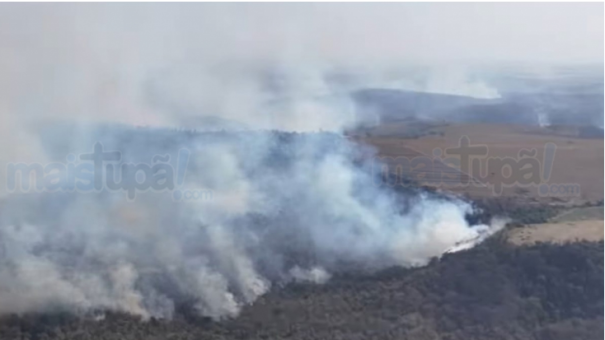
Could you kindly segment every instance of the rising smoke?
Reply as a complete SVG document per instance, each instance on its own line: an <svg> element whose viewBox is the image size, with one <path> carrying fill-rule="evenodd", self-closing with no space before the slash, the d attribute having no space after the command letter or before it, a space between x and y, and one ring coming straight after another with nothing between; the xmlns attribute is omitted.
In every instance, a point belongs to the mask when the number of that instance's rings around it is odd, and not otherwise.
<svg viewBox="0 0 605 340"><path fill-rule="evenodd" d="M464 217L472 208L462 201L419 194L401 195L384 186L374 171L367 151L337 133L360 122L354 104L326 79L334 53L311 53L300 46L310 37L298 28L305 26L290 17L276 19L284 30L252 29L255 23L245 21L246 11L231 12L229 6L206 6L192 10L173 6L8 6L0 14L2 48L0 110L2 172L8 162L64 162L67 155L89 152L95 142L102 142L106 149L122 151L123 161L152 163L155 156L170 155L173 162L183 147L191 152L184 184L190 190L211 190L210 200L175 200L171 192L139 192L133 200L120 191L11 193L4 187L0 204L0 314L66 310L79 313L113 310L141 315L169 318L184 307L214 319L232 316L273 287L293 281L325 282L334 274L351 271L375 271L388 266L419 266L464 241L474 238L492 227L485 225L470 226ZM233 131L193 133L171 129L175 127L208 128ZM260 21L273 18L273 10L259 11ZM293 132L328 131L332 133L289 134L265 129Z"/></svg>
<svg viewBox="0 0 605 340"><path fill-rule="evenodd" d="M153 158L154 154L176 156L176 150L185 147L191 151L185 183L188 190L212 190L211 199L175 201L171 192L142 192L130 201L123 192L104 191L97 193L27 193L6 198L2 210L0 283L1 312L24 312L66 309L74 311L119 310L144 316L170 317L181 308L191 308L202 315L217 318L236 315L243 305L251 303L273 286L293 281L326 282L332 274L350 271L372 271L394 265L413 266L424 264L462 241L472 239L491 228L485 225L469 226L464 218L471 208L463 202L420 194L401 196L383 186L371 170L372 163L360 164L360 148L335 133L295 134L273 132L205 133L193 134L171 130L139 129L113 127L89 136L91 140L102 141L108 150L120 150L127 161L138 162Z"/></svg>

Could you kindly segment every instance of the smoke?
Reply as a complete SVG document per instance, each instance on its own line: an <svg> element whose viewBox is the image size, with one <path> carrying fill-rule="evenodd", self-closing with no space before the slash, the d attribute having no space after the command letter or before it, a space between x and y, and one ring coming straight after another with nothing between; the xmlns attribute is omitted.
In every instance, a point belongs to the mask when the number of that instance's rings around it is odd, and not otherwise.
<svg viewBox="0 0 605 340"><path fill-rule="evenodd" d="M468 69L460 66L456 67L448 66L450 67L439 66L441 67L430 67L424 74L402 77L393 81L382 87L393 89L427 93L454 95L482 99L496 99L501 97L498 90L481 79L474 79Z"/></svg>
<svg viewBox="0 0 605 340"><path fill-rule="evenodd" d="M83 314L113 309L138 315L169 318L184 309L216 319L238 315L239 310L275 286L294 281L324 283L333 275L350 271L374 271L391 266L420 266L466 239L477 237L490 225L469 226L465 218L472 208L462 201L417 193L401 194L384 185L375 172L370 153L338 133L361 122L355 108L341 88L329 80L336 55L321 48L305 50L308 34L300 31L302 23L293 16L277 17L279 31L255 25L258 20L275 19L271 7L257 13L256 21L246 21L246 12L227 6L181 7L118 5L4 5L0 15L2 50L0 68L0 157L3 173L8 162L37 162L44 165L70 162L69 156L90 152L97 141L108 151L121 151L120 163L155 164L157 159L169 159L176 177L179 150L187 149L190 153L183 186L166 190L144 189L131 198L124 191L109 188L88 192L73 190L33 190L21 193L4 187L0 210L0 314L65 310ZM175 190L213 193L208 199L175 198ZM232 129L232 133L178 131L175 127L211 130ZM121 185L134 185L137 179L121 177ZM282 131L317 132L292 134ZM3 186L9 175L2 173Z"/></svg>
<svg viewBox="0 0 605 340"><path fill-rule="evenodd" d="M172 192L141 192L131 201L124 192L107 190L96 193L26 193L7 198L2 207L0 283L1 312L25 312L64 309L75 311L118 310L143 316L170 317L187 303L199 314L217 319L236 315L242 306L253 302L273 286L295 281L326 282L332 274L349 271L373 271L392 266L418 266L443 253L460 241L480 235L488 226L469 226L465 218L471 207L460 201L417 194L401 196L383 185L371 170L372 163L358 165L360 148L337 134L292 134L275 132L203 133L194 135L172 130L110 128L89 138L102 141L108 150L120 150L129 162L138 162L157 154L172 154L176 159L176 150L185 147L192 151L185 182L187 190L210 190L215 194L209 199L174 200Z"/></svg>
<svg viewBox="0 0 605 340"><path fill-rule="evenodd" d="M544 109L542 107L538 107L534 109L536 113L537 117L538 125L543 128L546 127L550 126L550 121L548 116Z"/></svg>

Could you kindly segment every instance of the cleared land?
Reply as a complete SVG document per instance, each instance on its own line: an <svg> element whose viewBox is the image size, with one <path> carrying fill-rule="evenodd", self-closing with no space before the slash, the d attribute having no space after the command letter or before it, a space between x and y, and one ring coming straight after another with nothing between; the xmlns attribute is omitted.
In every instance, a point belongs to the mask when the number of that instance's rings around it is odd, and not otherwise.
<svg viewBox="0 0 605 340"><path fill-rule="evenodd" d="M526 245L540 242L561 243L583 241L599 241L604 239L603 206L599 207L589 207L575 208L564 211L547 223L537 224L532 224L523 228L516 228L509 231L508 236L509 241L518 245Z"/></svg>
<svg viewBox="0 0 605 340"><path fill-rule="evenodd" d="M531 244L541 242L562 243L580 241L599 241L604 239L604 220L588 220L584 221L557 223L550 223L530 225L524 228L519 228L512 230L509 234L509 240L514 244L520 245Z"/></svg>
<svg viewBox="0 0 605 340"><path fill-rule="evenodd" d="M500 195L495 194L489 186L463 185L446 180L436 185L431 183L427 184L444 190L467 194L477 198L502 196L522 198L526 200L550 203L569 203L574 204L603 200L603 159L604 146L602 138L587 138L570 133L564 134L557 129L510 125L472 124L447 124L419 125L412 123L400 123L382 127L372 128L357 135L356 139L375 147L379 156L412 158L418 155L432 155L435 149L444 151L448 148L457 147L462 137L468 136L471 146L484 145L488 147L488 156L484 157L476 157L483 162L488 157L507 157L517 158L522 150L535 151L535 157L542 163L546 143L555 143L556 151L548 184L577 184L581 187L578 195L553 194L539 195L536 187L524 187L516 186L506 187ZM505 170L477 176L473 173L469 174L475 178L481 178L482 183L493 184L503 180L502 176L508 175ZM443 167L435 168L443 173ZM423 178L415 178L422 182Z"/></svg>

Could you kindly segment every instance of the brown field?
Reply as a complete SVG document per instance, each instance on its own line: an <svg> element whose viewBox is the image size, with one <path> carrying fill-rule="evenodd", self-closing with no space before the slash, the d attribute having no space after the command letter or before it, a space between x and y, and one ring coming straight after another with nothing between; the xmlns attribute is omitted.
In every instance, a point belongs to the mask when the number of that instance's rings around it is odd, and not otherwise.
<svg viewBox="0 0 605 340"><path fill-rule="evenodd" d="M582 138L551 129L523 126L475 124L447 124L415 127L399 123L383 127L374 128L357 136L356 139L376 147L379 156L397 157L402 156L410 158L420 154L431 155L436 148L444 149L456 147L463 136L468 136L471 146L484 145L488 147L488 157L508 157L517 158L521 150L535 151L536 157L542 163L544 147L547 142L554 143L557 147L550 177L546 184L578 184L580 189L579 194L563 195L553 194L539 195L536 187L521 187L517 185L504 188L500 196L517 197L528 200L549 203L562 203L579 204L583 202L594 202L603 199L603 156L604 146L602 138ZM467 194L472 197L494 197L499 196L486 184L494 184L508 176L507 170L483 174L483 178L475 185L461 185L455 178L463 178L469 174L462 174L456 169L442 165L440 172L459 175L448 176L437 185L427 184L445 190ZM471 172L473 179L478 177ZM486 162L483 156L480 162Z"/></svg>
<svg viewBox="0 0 605 340"><path fill-rule="evenodd" d="M533 244L537 242L544 242L561 243L579 241L599 241L604 239L604 227L603 214L604 210L601 205L600 207L586 207L567 209L551 219L548 223L530 225L523 228L515 228L508 231L508 240L517 245Z"/></svg>
<svg viewBox="0 0 605 340"><path fill-rule="evenodd" d="M515 244L521 245L526 244L533 244L537 242L543 242L562 243L586 240L587 241L599 241L604 239L604 220L586 220L584 221L558 223L550 223L530 225L526 227L513 229L509 232L508 237L509 241Z"/></svg>

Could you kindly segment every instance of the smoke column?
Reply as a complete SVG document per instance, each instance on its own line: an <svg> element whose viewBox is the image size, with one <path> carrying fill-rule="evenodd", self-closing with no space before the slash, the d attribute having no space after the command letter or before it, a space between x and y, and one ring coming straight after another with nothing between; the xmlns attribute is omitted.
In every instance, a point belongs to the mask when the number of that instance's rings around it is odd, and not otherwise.
<svg viewBox="0 0 605 340"><path fill-rule="evenodd" d="M298 29L298 23L283 19L284 32L257 31L258 36L247 36L243 11L232 15L228 7L210 6L202 8L203 23L186 8L119 6L8 6L0 15L2 47L0 106L2 123L0 158L3 173L10 162L67 163L69 156L89 153L98 141L107 150L120 150L123 162L152 164L169 156L171 166L176 167L180 149L190 153L182 189L213 193L205 199L175 199L172 191L144 190L131 199L121 190L12 192L4 187L0 203L0 314L66 310L80 314L113 309L138 315L170 318L183 307L215 319L233 316L274 286L294 281L327 282L332 275L353 270L369 272L390 266L420 266L464 240L472 239L492 227L485 225L469 226L464 218L471 208L464 202L418 194L401 195L384 186L372 170L370 152L340 136L339 131L359 123L353 104L327 81L329 57L320 55L297 59L304 54L298 47L306 38ZM197 133L174 129L210 127L231 130ZM279 59L267 58L279 51Z"/></svg>

